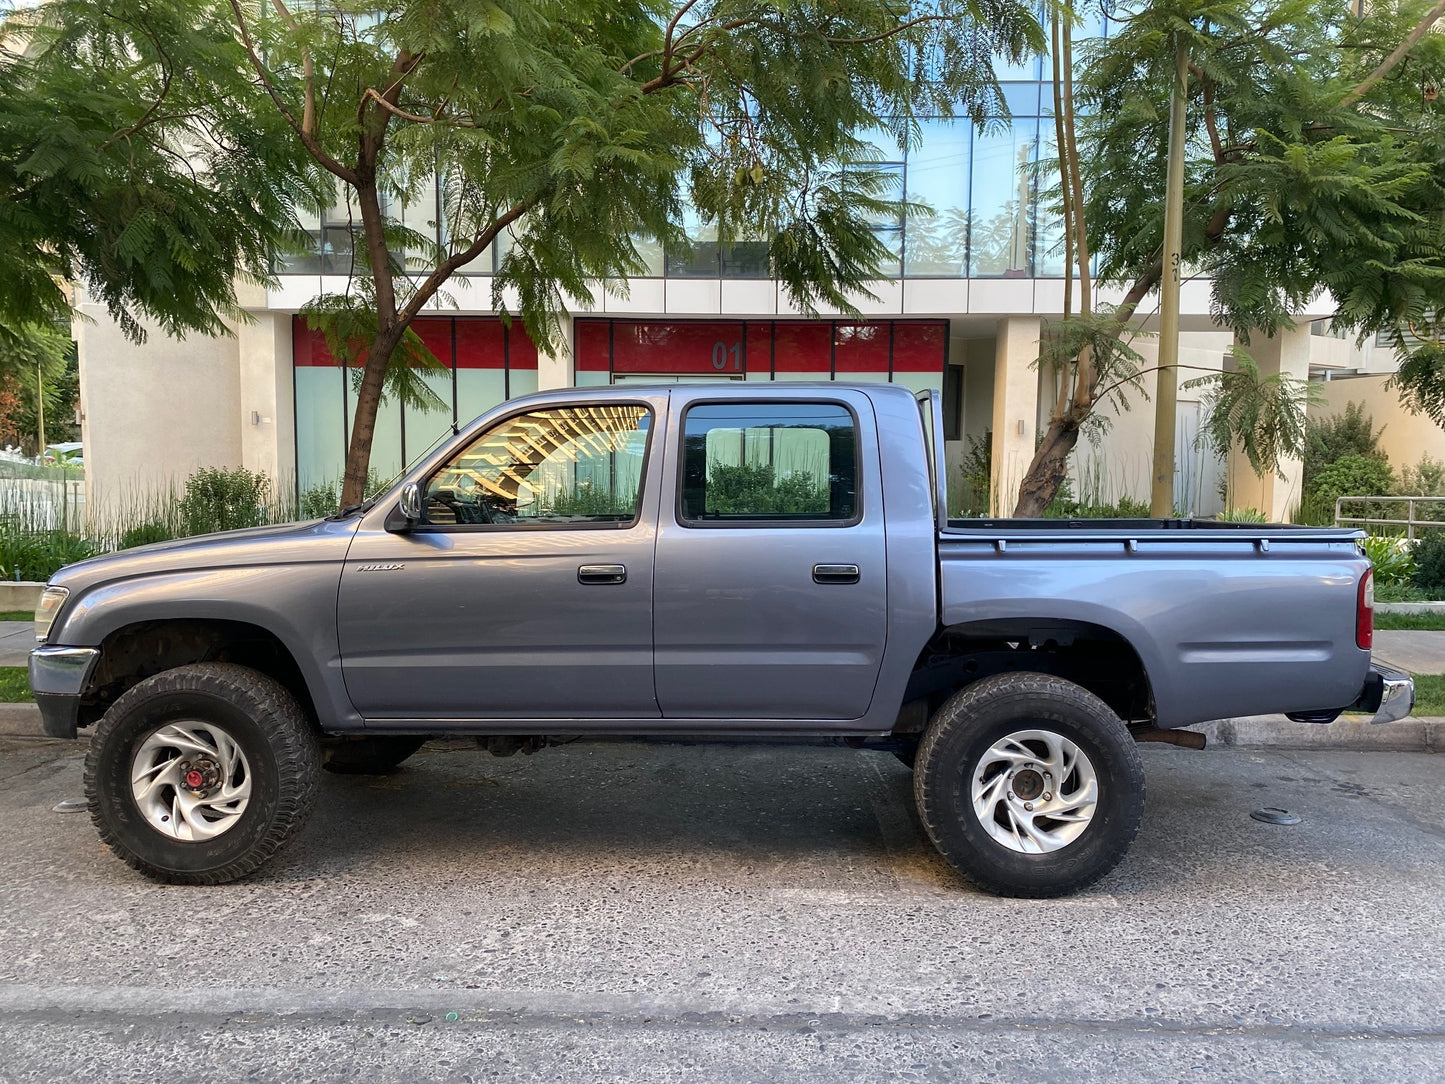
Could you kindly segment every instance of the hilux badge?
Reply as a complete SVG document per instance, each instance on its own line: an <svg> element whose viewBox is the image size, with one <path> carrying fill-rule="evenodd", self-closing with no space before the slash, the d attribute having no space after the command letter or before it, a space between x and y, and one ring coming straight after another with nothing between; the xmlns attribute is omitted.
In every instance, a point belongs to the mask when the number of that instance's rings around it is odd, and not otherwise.
<svg viewBox="0 0 1445 1084"><path fill-rule="evenodd" d="M404 568L404 563L394 562L378 564L362 565L357 568L357 572L374 572L400 570Z"/></svg>

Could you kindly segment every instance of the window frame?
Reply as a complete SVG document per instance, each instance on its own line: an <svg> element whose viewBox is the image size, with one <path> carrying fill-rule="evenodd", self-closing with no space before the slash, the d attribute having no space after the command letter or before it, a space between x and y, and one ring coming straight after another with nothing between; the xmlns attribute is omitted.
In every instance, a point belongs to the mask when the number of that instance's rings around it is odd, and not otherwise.
<svg viewBox="0 0 1445 1084"><path fill-rule="evenodd" d="M521 417L547 410L569 410L593 407L633 406L641 408L649 420L646 443L639 472L639 487L635 510L631 520L601 520L593 522L497 523L470 524L418 522L411 530L422 533L488 533L518 531L528 532L562 530L570 531L625 530L636 528L641 521L654 448L654 438L657 427L657 410L645 400L621 399L572 401L550 406L532 404L505 415L478 432L419 480L424 516L431 481L451 464L457 456L491 433Z"/></svg>
<svg viewBox="0 0 1445 1084"><path fill-rule="evenodd" d="M737 399L701 398L687 402L679 416L676 440L676 476L674 490L674 517L677 525L685 529L837 529L858 526L864 519L863 451L862 446L863 427L857 410L849 403L839 398L779 397ZM687 418L695 407L736 404L741 402L754 406L821 405L841 407L851 418L854 429L855 506L853 516L847 519L739 517L727 520L701 520L688 518L683 511L683 493L686 471Z"/></svg>

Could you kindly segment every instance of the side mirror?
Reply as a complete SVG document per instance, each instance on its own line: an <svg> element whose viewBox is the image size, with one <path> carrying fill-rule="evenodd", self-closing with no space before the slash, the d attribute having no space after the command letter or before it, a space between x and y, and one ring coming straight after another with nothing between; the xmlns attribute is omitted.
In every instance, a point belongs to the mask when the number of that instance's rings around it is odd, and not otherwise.
<svg viewBox="0 0 1445 1084"><path fill-rule="evenodd" d="M419 486L415 483L408 483L402 490L399 507L400 512L408 527L418 524L422 517L422 501Z"/></svg>

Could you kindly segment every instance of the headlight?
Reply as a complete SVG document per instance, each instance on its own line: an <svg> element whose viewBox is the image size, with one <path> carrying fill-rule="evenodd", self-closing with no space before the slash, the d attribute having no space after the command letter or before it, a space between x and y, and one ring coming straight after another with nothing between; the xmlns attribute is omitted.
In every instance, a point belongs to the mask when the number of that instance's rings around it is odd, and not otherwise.
<svg viewBox="0 0 1445 1084"><path fill-rule="evenodd" d="M49 585L45 590L37 606L34 619L36 640L40 643L46 643L54 620L68 596L69 592L67 588Z"/></svg>

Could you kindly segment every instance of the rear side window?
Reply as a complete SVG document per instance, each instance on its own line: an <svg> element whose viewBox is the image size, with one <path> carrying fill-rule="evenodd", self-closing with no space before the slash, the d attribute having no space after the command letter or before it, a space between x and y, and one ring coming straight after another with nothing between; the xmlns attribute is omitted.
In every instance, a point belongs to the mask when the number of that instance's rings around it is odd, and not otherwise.
<svg viewBox="0 0 1445 1084"><path fill-rule="evenodd" d="M745 523L841 525L858 521L859 513L858 425L852 412L836 403L781 403L754 401L696 405L684 415L680 515L681 522L697 526L721 526Z"/></svg>

